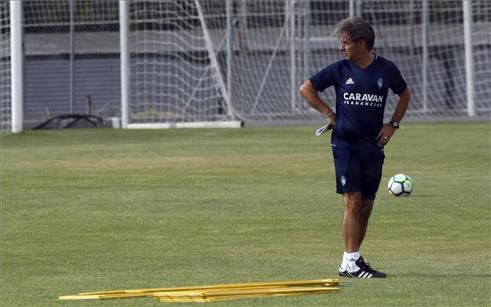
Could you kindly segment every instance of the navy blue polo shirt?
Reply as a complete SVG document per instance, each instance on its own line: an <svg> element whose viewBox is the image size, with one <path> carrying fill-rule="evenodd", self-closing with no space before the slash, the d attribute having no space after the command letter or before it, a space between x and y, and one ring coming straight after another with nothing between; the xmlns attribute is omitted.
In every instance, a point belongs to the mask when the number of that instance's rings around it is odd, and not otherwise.
<svg viewBox="0 0 491 307"><path fill-rule="evenodd" d="M336 126L332 135L332 146L347 147L365 145L370 147L377 144L376 138L383 125L384 111L389 89L399 95L406 89L407 85L396 65L392 62L380 56L376 55L371 64L364 69L346 60L342 60L329 65L309 79L316 90L321 92L333 85L336 93Z"/></svg>

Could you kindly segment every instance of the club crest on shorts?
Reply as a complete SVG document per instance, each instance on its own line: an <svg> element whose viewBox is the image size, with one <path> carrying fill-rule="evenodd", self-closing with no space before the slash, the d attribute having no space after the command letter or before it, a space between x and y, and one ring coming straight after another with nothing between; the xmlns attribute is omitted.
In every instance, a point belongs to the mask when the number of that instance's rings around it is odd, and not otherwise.
<svg viewBox="0 0 491 307"><path fill-rule="evenodd" d="M382 90L383 84L383 79L382 78L378 78L377 83L377 84L380 90L381 88Z"/></svg>
<svg viewBox="0 0 491 307"><path fill-rule="evenodd" d="M341 182L342 186L345 186L346 182L346 177L344 176L341 177Z"/></svg>

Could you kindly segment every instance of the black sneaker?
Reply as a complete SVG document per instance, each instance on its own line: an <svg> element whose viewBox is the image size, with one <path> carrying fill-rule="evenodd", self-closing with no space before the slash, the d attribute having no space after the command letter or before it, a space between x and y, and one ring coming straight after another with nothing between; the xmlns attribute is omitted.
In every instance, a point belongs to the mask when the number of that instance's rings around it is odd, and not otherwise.
<svg viewBox="0 0 491 307"><path fill-rule="evenodd" d="M356 272L352 272L346 271L347 275L347 277L355 277L368 279L373 278L384 278L387 276L384 272L377 271L370 267L370 266L367 262L366 264L361 256L355 263L360 269ZM340 274L341 276L341 272L340 270Z"/></svg>
<svg viewBox="0 0 491 307"><path fill-rule="evenodd" d="M350 277L350 276L347 270L343 270L341 269L343 268L339 267L338 272L339 276L344 277Z"/></svg>

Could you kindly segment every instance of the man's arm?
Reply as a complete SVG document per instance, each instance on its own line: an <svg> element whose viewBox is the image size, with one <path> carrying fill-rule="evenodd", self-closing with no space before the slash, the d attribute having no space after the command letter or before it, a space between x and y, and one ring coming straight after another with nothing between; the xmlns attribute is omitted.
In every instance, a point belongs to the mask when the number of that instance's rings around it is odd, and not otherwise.
<svg viewBox="0 0 491 307"><path fill-rule="evenodd" d="M392 116L392 121L396 121L396 122L400 123L404 116L408 107L410 101L411 95L411 91L407 88L399 95L399 99L397 103L396 107ZM387 144L387 143L395 132L396 128L389 124L385 124L382 128L377 137L379 142L379 146L383 146Z"/></svg>
<svg viewBox="0 0 491 307"><path fill-rule="evenodd" d="M305 99L310 106L320 112L325 119L329 122L334 125L336 120L335 114L331 108L324 102L322 100L319 95L317 90L313 86L310 80L306 80L301 86L299 91L301 96Z"/></svg>
<svg viewBox="0 0 491 307"><path fill-rule="evenodd" d="M396 106L396 108L393 114L392 119L394 121L400 122L403 118L408 107L410 101L411 95L410 91L407 87L399 96L399 100Z"/></svg>

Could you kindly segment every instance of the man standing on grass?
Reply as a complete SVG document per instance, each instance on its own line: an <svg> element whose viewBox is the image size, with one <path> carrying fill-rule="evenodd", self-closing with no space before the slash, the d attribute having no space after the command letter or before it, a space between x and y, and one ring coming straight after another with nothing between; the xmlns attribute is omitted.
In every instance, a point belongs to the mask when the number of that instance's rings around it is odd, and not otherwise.
<svg viewBox="0 0 491 307"><path fill-rule="evenodd" d="M372 53L376 34L366 21L357 17L350 17L336 24L335 32L340 42L340 50L345 59L329 65L303 83L300 88L300 93L311 106L320 112L325 119L334 126L331 141L336 177L336 192L343 195L344 205L344 213L342 226L345 250L339 272L339 276L366 278L383 278L387 275L370 267L360 255L360 248L366 233L368 222L382 175L382 168L385 156L384 149L398 128L408 106L411 95L406 83L397 67L391 61ZM389 123L383 124L385 105L389 89L399 96L396 108ZM318 93L333 85L336 93L336 112L321 99Z"/></svg>

